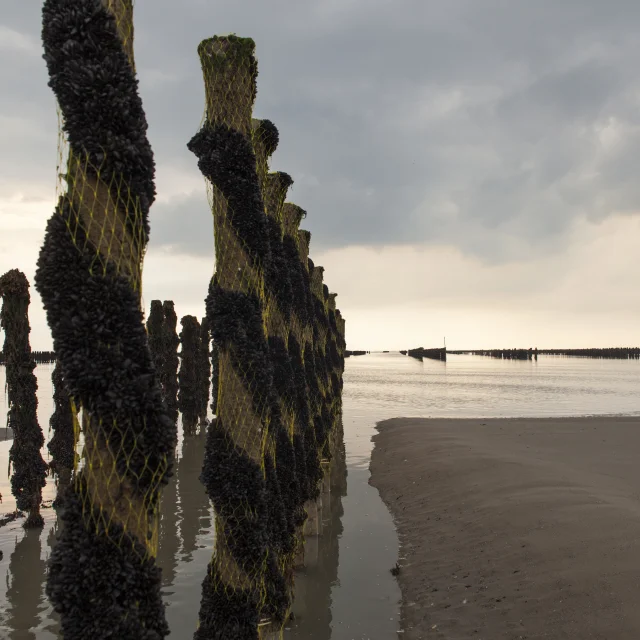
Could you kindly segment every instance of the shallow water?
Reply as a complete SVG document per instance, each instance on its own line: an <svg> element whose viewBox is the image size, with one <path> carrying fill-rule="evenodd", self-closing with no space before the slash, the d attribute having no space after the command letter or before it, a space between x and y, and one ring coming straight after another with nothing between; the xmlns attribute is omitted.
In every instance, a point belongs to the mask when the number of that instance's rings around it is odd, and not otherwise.
<svg viewBox="0 0 640 640"><path fill-rule="evenodd" d="M368 467L376 421L393 417L490 417L640 414L640 361L540 357L539 362L498 360L471 356L451 356L447 364L429 360L422 362L396 354L377 354L347 359L343 415L346 455L346 486L343 472L334 475L331 494L323 510L323 535L310 542L308 566L297 575L295 618L285 634L286 638L329 640L381 640L397 637L400 590L389 571L397 559L397 539L392 520L374 488L368 486ZM212 511L198 478L203 454L204 434L179 438L176 473L163 496L158 560L163 569L163 588L172 640L190 639L195 629L202 581L213 543ZM58 627L44 593L46 563L55 540L55 512L45 508L45 531L24 533L20 520L0 529L0 549L5 554L0 563L0 637L15 640L56 640ZM39 384L39 421L46 435L52 407L51 365L39 365L36 370ZM10 441L0 442L0 514L9 513L14 507L6 473ZM0 393L0 430L5 426L6 396ZM56 490L49 480L44 499L52 499ZM0 366L0 384L4 389L4 368Z"/></svg>

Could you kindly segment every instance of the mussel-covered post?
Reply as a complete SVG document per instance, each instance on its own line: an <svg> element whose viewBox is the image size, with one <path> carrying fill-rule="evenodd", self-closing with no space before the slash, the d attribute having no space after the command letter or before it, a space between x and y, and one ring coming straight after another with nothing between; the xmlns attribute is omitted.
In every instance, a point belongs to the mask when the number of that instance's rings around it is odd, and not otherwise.
<svg viewBox="0 0 640 640"><path fill-rule="evenodd" d="M151 300L150 311L146 326L149 346L154 364L155 364L156 372L162 382L161 374L163 369L164 351L163 337L164 325L164 315L161 300ZM163 389L163 397L164 395L164 387Z"/></svg>
<svg viewBox="0 0 640 640"><path fill-rule="evenodd" d="M169 416L173 423L177 423L178 413L178 375L179 363L178 348L180 344L180 339L177 332L177 324L178 320L173 301L167 300L162 304L164 317L163 332L163 357L162 368L160 376L162 385L163 393Z"/></svg>
<svg viewBox="0 0 640 640"><path fill-rule="evenodd" d="M217 415L217 410L219 387L219 354L218 345L212 337L210 344L211 348L211 410L214 415Z"/></svg>
<svg viewBox="0 0 640 640"><path fill-rule="evenodd" d="M267 442L272 389L272 373L264 325L264 274L268 267L269 247L255 154L252 145L252 109L256 94L257 65L254 40L232 36L205 39L198 48L205 82L206 116L204 126L187 145L198 158L198 166L209 183L215 235L216 272L211 282L206 302L207 313L219 359L219 386L216 421L209 427L202 479L216 511L216 548L204 581L197 639L236 638L240 640L257 638L261 616L270 610L275 615L287 607L288 596L285 582L269 537L269 515L264 452Z"/></svg>
<svg viewBox="0 0 640 640"><path fill-rule="evenodd" d="M9 463L13 470L11 477L11 488L16 501L17 510L29 512L24 527L43 527L44 521L40 513L42 490L46 482L47 466L41 455L44 437L37 419L37 381L33 372L36 366L32 356L29 340L30 329L28 311L30 300L28 279L21 271L14 269L0 277L0 296L2 300L2 308L0 312L0 325L6 334L3 350L5 357L7 398L9 407L7 425L13 432L13 442L9 452Z"/></svg>
<svg viewBox="0 0 640 640"><path fill-rule="evenodd" d="M318 455L321 461L322 472L321 481L321 488L324 494L325 502L327 497L326 489L329 470L329 461L326 452L326 445L327 435L330 429L330 417L327 401L329 379L328 375L325 349L328 326L326 311L323 305L319 302L318 293L322 285L322 275L325 270L321 267L316 267L311 259L307 259L308 270L310 278L310 314L312 318L313 334L313 341L311 351L314 362L314 371L307 370L307 376L311 395L314 400L314 428ZM318 501L321 506L323 501L321 496Z"/></svg>
<svg viewBox="0 0 640 640"><path fill-rule="evenodd" d="M270 269L265 273L265 287L267 298L265 313L265 323L267 330L270 356L273 367L274 392L271 414L270 430L285 520L279 539L279 551L290 591L293 591L293 573L294 557L302 543L301 528L306 518L301 482L306 482L306 464L303 446L297 454L295 443L296 384L289 349L293 308L293 289L283 239L282 211L287 192L293 181L287 173L268 173L263 184L263 193L271 253ZM254 142L254 146L259 149L260 145Z"/></svg>
<svg viewBox="0 0 640 640"><path fill-rule="evenodd" d="M201 319L200 328L199 361L197 368L198 398L198 415L202 424L206 423L210 393L211 375L211 352L210 348L211 342L210 328L206 315Z"/></svg>
<svg viewBox="0 0 640 640"><path fill-rule="evenodd" d="M277 128L270 121L253 119L252 124L252 141L256 159L256 170L266 217L264 221L269 249L269 259L265 262L263 318L268 344L268 353L273 374L273 384L269 396L269 425L264 453L265 476L267 495L269 545L276 556L279 572L273 575L275 582L271 585L271 577L267 577L267 598L263 615L271 624L261 629L261 638L279 637L293 599L293 559L296 547L296 526L303 509L297 508L298 492L293 445L285 422L286 418L281 401L281 393L292 376L286 345L288 324L281 310L283 300L291 296L291 287L286 272L282 274L282 234L280 226L274 218L278 207L277 203L266 203L269 196L268 183L271 176L268 172L270 156L277 147L278 137ZM286 580L286 593L279 593L281 574ZM287 186L293 182L287 174L278 174Z"/></svg>
<svg viewBox="0 0 640 640"><path fill-rule="evenodd" d="M341 402L341 395L342 361L340 353L338 322L336 299L338 294L334 293L328 293L328 310L329 328L327 344L327 353L329 360L329 365L331 394L330 401L331 427L326 446L328 450L328 457L331 458L333 451L336 434L340 420L342 407Z"/></svg>
<svg viewBox="0 0 640 640"><path fill-rule="evenodd" d="M161 578L156 562L159 493L171 474L176 437L175 426L166 414L147 339L140 294L142 261L149 234L148 213L155 196L155 165L133 63L133 0L44 0L42 42L52 88L58 101L69 149L66 169L62 168L67 187L49 221L37 264L36 285L41 295L67 390L82 410L83 465L65 496L62 533L51 555L46 591L60 618L64 640L119 638L161 638L169 634L160 590Z"/></svg>
<svg viewBox="0 0 640 640"><path fill-rule="evenodd" d="M346 338L346 322L339 309L336 312L337 338L338 353L340 361L338 370L339 374L339 406L340 416L334 436L334 450L340 450L344 445L344 436L342 414L342 396L344 384L343 379L345 364Z"/></svg>
<svg viewBox="0 0 640 640"><path fill-rule="evenodd" d="M181 320L182 330L180 334L181 347L180 360L180 367L178 377L179 384L178 403L179 410L182 415L183 429L185 434L194 434L197 426L200 404L197 369L200 365L200 324L194 316L186 315Z"/></svg>
<svg viewBox="0 0 640 640"><path fill-rule="evenodd" d="M54 411L50 419L50 426L54 433L47 446L51 456L50 469L56 474L58 484L56 500L54 502L55 507L62 506L64 501L64 494L70 485L72 472L75 466L75 442L74 419L71 406L71 400L65 386L60 364L56 363L52 375Z"/></svg>
<svg viewBox="0 0 640 640"><path fill-rule="evenodd" d="M306 213L301 207L291 203L284 203L282 211L284 236L283 240L285 255L292 282L294 302L290 325L289 344L289 352L293 369L296 398L295 407L294 437L297 459L304 459L304 465L299 465L306 472L299 474L304 507L307 515L304 531L306 535L313 536L318 534L320 523L317 505L317 499L319 495L319 484L322 474L315 436L313 417L313 395L308 383L308 376L315 366L309 345L313 340L313 332L310 313L310 287L308 271L302 257L307 251L307 236L299 233L299 226Z"/></svg>
<svg viewBox="0 0 640 640"><path fill-rule="evenodd" d="M332 424L331 410L332 398L331 378L330 374L331 370L328 345L330 332L328 314L328 301L325 297L323 281L324 267L313 266L311 278L315 316L315 338L314 342L316 358L317 372L321 418L316 429L316 435L320 454L325 461L330 457L327 444Z"/></svg>

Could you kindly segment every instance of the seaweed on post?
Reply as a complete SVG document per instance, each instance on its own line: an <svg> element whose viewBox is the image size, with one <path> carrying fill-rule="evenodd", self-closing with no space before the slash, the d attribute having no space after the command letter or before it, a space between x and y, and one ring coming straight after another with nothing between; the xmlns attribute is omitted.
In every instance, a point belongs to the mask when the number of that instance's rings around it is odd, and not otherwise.
<svg viewBox="0 0 640 640"><path fill-rule="evenodd" d="M175 426L167 415L148 344L140 298L142 261L149 234L148 212L155 196L153 155L146 136L147 126L133 65L132 0L44 0L42 38L51 87L57 99L70 152L63 173L67 185L49 222L37 264L36 285L41 295L67 390L82 410L83 465L65 496L62 533L51 555L46 591L61 621L64 640L123 638L159 639L169 634L160 589L160 570L155 563L159 496L171 473L176 436Z"/></svg>
<svg viewBox="0 0 640 640"><path fill-rule="evenodd" d="M20 271L14 268L0 277L0 296L2 300L2 308L0 312L0 325L5 332L4 348L6 372L6 383L9 408L6 425L13 430L13 442L9 452L9 463L13 470L10 481L12 492L16 500L17 510L29 512L23 527L43 527L44 521L40 513L42 490L46 483L47 466L41 455L41 449L44 444L44 437L37 419L37 381L33 372L36 366L32 356L29 341L30 329L28 311L30 300L28 278Z"/></svg>
<svg viewBox="0 0 640 640"><path fill-rule="evenodd" d="M177 332L177 315L175 311L174 302L169 300L163 302L163 313L164 317L163 332L163 357L162 370L160 375L165 401L170 419L177 424L178 412L178 375L179 363L178 348L180 344L180 339Z"/></svg>
<svg viewBox="0 0 640 640"><path fill-rule="evenodd" d="M60 364L56 363L52 375L54 411L50 419L50 426L54 433L47 446L51 456L50 469L57 477L57 496L52 506L56 507L62 506L64 502L64 495L71 482L72 473L75 465L75 442L74 419L71 404L71 400L65 386Z"/></svg>
<svg viewBox="0 0 640 640"><path fill-rule="evenodd" d="M253 40L232 35L204 40L198 48L205 82L206 118L203 126L187 146L198 158L198 165L209 184L215 236L216 272L210 284L206 306L213 339L218 349L219 385L216 420L209 427L202 478L216 512L216 548L203 583L198 639L227 638L254 639L259 637L258 625L263 614L286 615L288 600L286 585L269 536L267 479L272 472L263 453L268 440L272 372L263 320L264 273L269 260L269 246L255 155L251 138L251 112L256 93L257 64L254 55L255 45Z"/></svg>
<svg viewBox="0 0 640 640"><path fill-rule="evenodd" d="M182 416L184 434L194 434L196 430L200 406L200 390L198 386L198 375L197 371L200 365L200 324L194 316L186 315L181 320L182 330L180 334L181 347L180 360L180 367L178 375L179 388L178 397L178 407Z"/></svg>

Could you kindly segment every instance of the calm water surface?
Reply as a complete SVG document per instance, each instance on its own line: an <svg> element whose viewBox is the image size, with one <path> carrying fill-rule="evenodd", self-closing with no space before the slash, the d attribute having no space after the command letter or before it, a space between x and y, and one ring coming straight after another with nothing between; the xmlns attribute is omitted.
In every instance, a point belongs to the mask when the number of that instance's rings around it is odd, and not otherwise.
<svg viewBox="0 0 640 640"><path fill-rule="evenodd" d="M374 488L368 486L368 468L376 422L390 417L491 417L600 415L640 415L640 362L542 357L537 362L505 361L473 356L450 356L448 363L426 360L422 362L396 354L372 355L347 359L344 394L345 468L339 468L332 478L332 490L323 507L323 535L309 544L308 566L297 575L295 618L285 635L288 639L381 640L397 637L400 590L389 571L397 559L397 539L392 520ZM196 624L201 584L213 543L213 515L198 477L202 461L205 433L180 438L175 476L163 495L159 558L163 571L163 588L172 640L190 639ZM25 533L19 522L0 528L0 548L5 556L0 561L0 637L15 640L56 640L58 627L44 592L46 562L55 543L56 522L53 510L45 509L45 530ZM46 435L52 407L51 365L39 365L36 371L39 385L39 421ZM0 515L15 508L7 477L9 442L0 442ZM0 393L0 429L6 425L6 396ZM55 490L50 481L45 491L45 499L53 499ZM4 368L0 366L0 384L4 389Z"/></svg>

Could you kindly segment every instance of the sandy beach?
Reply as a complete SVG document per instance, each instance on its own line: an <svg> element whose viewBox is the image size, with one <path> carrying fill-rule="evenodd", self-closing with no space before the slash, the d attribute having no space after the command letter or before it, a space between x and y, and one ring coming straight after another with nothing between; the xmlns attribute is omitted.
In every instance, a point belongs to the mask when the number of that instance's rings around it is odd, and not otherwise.
<svg viewBox="0 0 640 640"><path fill-rule="evenodd" d="M379 423L371 464L371 484L377 487L396 521L400 540L399 581L403 596L401 637L407 640L421 638L472 639L576 639L637 640L640 636L640 418L597 418L549 419L396 419Z"/></svg>

